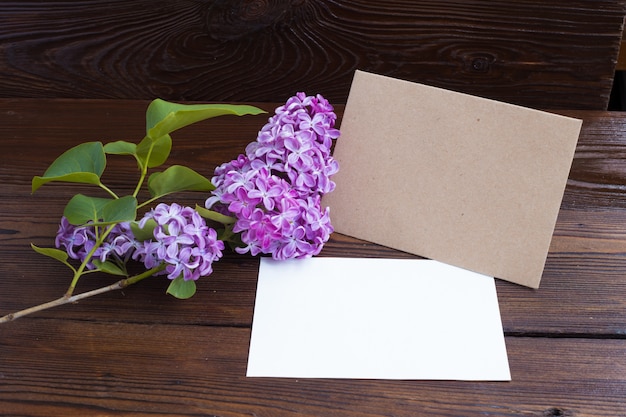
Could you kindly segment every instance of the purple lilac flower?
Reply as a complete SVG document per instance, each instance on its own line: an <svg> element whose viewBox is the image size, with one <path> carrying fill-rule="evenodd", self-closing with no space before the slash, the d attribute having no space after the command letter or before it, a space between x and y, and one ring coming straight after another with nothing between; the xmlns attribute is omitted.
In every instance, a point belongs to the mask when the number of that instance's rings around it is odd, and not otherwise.
<svg viewBox="0 0 626 417"><path fill-rule="evenodd" d="M94 257L99 259L103 262L112 257L122 260L123 262L127 261L130 255L135 249L135 241L134 236L131 230L129 222L124 222L115 225L105 241L94 253Z"/></svg>
<svg viewBox="0 0 626 417"><path fill-rule="evenodd" d="M212 263L222 257L223 242L217 239L217 232L207 226L205 221L192 207L183 207L177 204L159 204L155 209L147 213L138 224L143 228L149 219L154 219L157 225L154 230L154 239L141 242L136 240L128 222L116 224L103 243L93 252L93 258L103 262L110 260L123 265L131 258L142 262L148 270L165 263L166 267L163 273L168 275L169 280L181 276L186 280L196 280L201 276L206 276L212 273ZM65 249L69 257L83 262L96 243L97 235L104 231L104 227L91 225L77 226L70 224L67 218L63 217L55 241L56 247ZM90 261L86 267L92 270L97 267Z"/></svg>
<svg viewBox="0 0 626 417"><path fill-rule="evenodd" d="M91 225L77 226L70 224L66 217L63 216L55 240L55 245L58 249L63 248L71 259L75 259L83 262L96 243L97 235L104 232L104 227ZM109 260L119 261L121 263L126 262L132 254L136 243L128 222L116 224L101 246L94 251L92 259L98 259L102 262ZM90 261L87 265L87 269L96 269L95 265Z"/></svg>
<svg viewBox="0 0 626 417"><path fill-rule="evenodd" d="M207 226L205 221L192 207L184 207L174 203L170 205L162 203L145 215L139 223L140 228L144 226L148 220L152 219L157 223L153 233L154 239L141 242L133 254L133 258L142 261L147 269L153 268L164 262L166 265L165 272L170 280L182 276L184 280L196 280L202 276L206 276L212 273L212 263L220 259L224 248L224 243L217 239L217 231Z"/></svg>
<svg viewBox="0 0 626 417"><path fill-rule="evenodd" d="M338 165L331 155L332 140L339 137L339 131L334 128L336 116L331 105L321 95L307 96L303 93L299 93L278 108L258 134L257 139L246 147L245 154L216 168L212 182L216 188L205 202L206 207L237 218L232 232L239 233L245 246L236 249L238 253L270 254L276 259L307 257L318 254L333 231L329 216L329 209L321 207L321 196L334 190L336 184L329 178L338 171Z"/></svg>

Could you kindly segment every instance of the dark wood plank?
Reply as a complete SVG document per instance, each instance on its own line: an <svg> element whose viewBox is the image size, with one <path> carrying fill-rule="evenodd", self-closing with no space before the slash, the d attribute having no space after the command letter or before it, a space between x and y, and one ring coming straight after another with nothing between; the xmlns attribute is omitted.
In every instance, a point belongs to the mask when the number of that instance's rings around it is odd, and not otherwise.
<svg viewBox="0 0 626 417"><path fill-rule="evenodd" d="M623 416L626 409L626 340L604 340L525 338L514 337L506 339L513 382L400 381L245 378L249 333L249 329L186 325L165 325L75 321L48 319L30 319L7 324L1 328L0 349L2 356L0 363L0 409L4 415L35 416L148 416L246 416L269 417L306 416L359 417L388 415L412 417L417 415L440 416L577 416ZM174 314L173 310L163 310L162 315Z"/></svg>
<svg viewBox="0 0 626 417"><path fill-rule="evenodd" d="M626 214L624 207L626 188L626 115L619 113L569 111L564 114L584 118L584 125L540 289L536 291L504 282L497 282L504 327L508 334L553 334L601 337L622 337L626 332ZM143 133L143 116L147 102L140 101L3 99L0 104L0 204L3 210L0 219L0 297L3 314L61 296L69 283L69 275L55 261L36 256L29 247L30 242L43 246L51 246L64 204L73 192L73 187L45 186L34 195L29 194L32 175L40 174L54 158L68 147L85 140L137 140ZM250 326L258 265L255 259L230 255L217 264L214 275L200 282L198 294L190 300L178 301L164 294L167 283L159 279L152 279L125 290L42 313L38 317L138 322L196 323L210 325ZM237 118L222 117L175 133L172 163L186 163L208 176L216 165L235 156L264 124L266 116ZM323 256L406 257L410 255L337 234L322 252ZM135 165L114 157L109 163L121 169L109 178L114 186L130 188ZM80 290L88 290L113 281L94 277L81 281ZM202 203L204 196L190 194L179 200L189 204ZM176 311L164 317L162 311ZM274 105L266 104L266 110L272 110Z"/></svg>
<svg viewBox="0 0 626 417"><path fill-rule="evenodd" d="M138 1L108 0L54 1L17 0L0 2L0 97L43 97L165 99L212 101L282 101L297 91L320 93L335 102L345 102L354 69L360 69L538 108L607 109L620 44L624 14L624 0L516 0L427 1L267 0L260 1L228 0L194 1L142 0Z"/></svg>
<svg viewBox="0 0 626 417"><path fill-rule="evenodd" d="M622 40L620 44L620 48L618 58L616 65L616 71L622 71L626 70L626 41Z"/></svg>

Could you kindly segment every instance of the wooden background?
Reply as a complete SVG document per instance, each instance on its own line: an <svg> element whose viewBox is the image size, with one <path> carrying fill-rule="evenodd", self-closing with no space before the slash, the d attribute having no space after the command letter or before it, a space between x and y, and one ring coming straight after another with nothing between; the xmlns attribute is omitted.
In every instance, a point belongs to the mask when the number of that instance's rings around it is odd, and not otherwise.
<svg viewBox="0 0 626 417"><path fill-rule="evenodd" d="M130 98L149 99L159 97L171 100L282 102L295 92L322 93L334 103L345 102L355 68L537 108L602 110L607 109L622 32L624 0L444 0L418 1L396 0L108 0L48 1L20 0L0 2L0 97Z"/></svg>
<svg viewBox="0 0 626 417"><path fill-rule="evenodd" d="M126 139L142 134L144 105L118 99L151 99L157 96L172 100L282 102L296 91L323 94L335 104L345 102L355 68L537 108L599 110L607 108L626 10L623 0L209 0L0 0L0 99L0 134L1 234L0 292L5 313L50 299L66 289L67 275L51 260L34 260L28 243L46 245L57 227L57 216L68 195L55 188L30 196L30 179L68 144L91 139ZM184 304L163 295L163 284L157 280L6 325L0 338L0 414L38 416L183 415L332 416L413 415L466 416L624 416L625 372L624 258L626 114L564 112L585 119L583 140L579 143L540 292L498 281L498 292L514 381L508 384L411 381L252 380L244 377L258 263L251 258L226 256L214 277L199 284L199 294ZM206 129L189 130L190 141L177 144L174 161L212 168L242 146L258 127L251 121L239 122L210 130L224 140L210 153L197 151L197 141L205 139ZM373 245L336 235L325 249L324 255L402 256ZM111 179L113 185L124 187L129 180L125 174ZM68 101L63 98L117 98L109 103L93 100ZM30 97L62 100L23 100Z"/></svg>
<svg viewBox="0 0 626 417"><path fill-rule="evenodd" d="M497 289L513 381L504 383L453 381L411 381L245 378L259 260L227 252L210 277L198 281L198 294L183 302L165 294L167 279L156 277L125 289L0 325L0 415L30 417L182 417L385 417L624 417L626 409L626 184L626 112L567 111L561 113L585 120L539 291L497 280ZM145 132L143 118L147 102L120 100L0 99L0 315L61 296L69 283L67 269L51 259L33 254L30 243L50 248L64 205L77 189L64 184L48 185L31 195L31 177L44 171L54 157L69 147L88 140L139 140ZM208 175L217 164L234 157L252 139L266 117L216 118L175 132L171 163L186 164ZM321 256L405 257L409 255L334 233ZM104 182L118 192L131 191L137 174L132 157L111 157ZM96 274L81 279L79 292L115 282L113 277ZM205 200L201 192L174 197L181 204L194 205Z"/></svg>

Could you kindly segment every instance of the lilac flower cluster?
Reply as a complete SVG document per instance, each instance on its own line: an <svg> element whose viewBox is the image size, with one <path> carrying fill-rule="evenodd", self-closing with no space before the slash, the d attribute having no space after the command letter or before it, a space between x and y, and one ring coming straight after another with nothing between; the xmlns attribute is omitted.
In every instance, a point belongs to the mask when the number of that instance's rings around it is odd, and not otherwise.
<svg viewBox="0 0 626 417"><path fill-rule="evenodd" d="M141 242L133 254L133 258L142 262L147 269L153 268L165 261L166 266L165 270L169 279L175 279L182 275L184 280L196 280L202 276L207 276L213 272L212 263L220 259L224 248L224 243L217 239L217 232L212 228L208 227L204 219L192 207L184 207L174 203L169 205L162 203L143 217L138 224L142 229L151 218L157 223L153 231L154 239Z"/></svg>
<svg viewBox="0 0 626 417"><path fill-rule="evenodd" d="M225 243L217 239L217 231L208 227L204 219L191 207L183 207L177 204L159 204L156 208L146 214L138 224L142 229L151 218L156 224L153 233L154 239L139 241L135 238L128 222L119 223L114 227L105 240L94 252L92 259L98 259L103 262L110 260L122 266L131 258L142 262L148 270L165 264L165 272L170 280L181 276L186 280L194 280L212 273L212 263L221 258ZM75 226L69 223L67 218L63 217L55 241L56 247L64 249L72 259L84 261L97 242L97 235L104 232L104 227L95 225ZM90 261L86 267L93 270L97 267Z"/></svg>
<svg viewBox="0 0 626 417"><path fill-rule="evenodd" d="M100 226L89 225L83 226L77 226L70 224L66 217L62 217L55 241L56 248L63 248L71 259L76 259L83 262L88 255L93 249L96 244L97 236L104 232L104 228ZM108 235L102 245L97 248L92 255L92 259L99 259L102 263L109 259L122 264L129 259L135 247L135 239L128 222L124 222L116 225ZM92 270L96 268L92 262L88 262L87 268Z"/></svg>
<svg viewBox="0 0 626 417"><path fill-rule="evenodd" d="M245 246L234 249L239 253L271 254L274 259L284 259L314 256L319 253L333 230L329 216L329 209L321 207L321 196L333 190L336 184L329 178L338 171L338 165L331 155L332 140L339 137L339 131L334 128L336 116L331 105L321 95L307 96L303 93L299 93L278 108L258 134L256 141L249 144L244 153L236 159L217 167L211 182L217 187L206 201L205 207L237 218L232 231L239 234Z"/></svg>

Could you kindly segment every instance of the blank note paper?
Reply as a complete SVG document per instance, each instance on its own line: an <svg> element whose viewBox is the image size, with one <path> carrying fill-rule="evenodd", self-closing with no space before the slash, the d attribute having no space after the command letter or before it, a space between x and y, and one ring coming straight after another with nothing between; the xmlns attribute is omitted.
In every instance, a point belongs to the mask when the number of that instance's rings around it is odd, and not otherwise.
<svg viewBox="0 0 626 417"><path fill-rule="evenodd" d="M402 259L321 258L277 262L267 258L261 259L247 373L251 377L469 380L510 381L510 375L494 279L486 276L431 260Z"/></svg>

